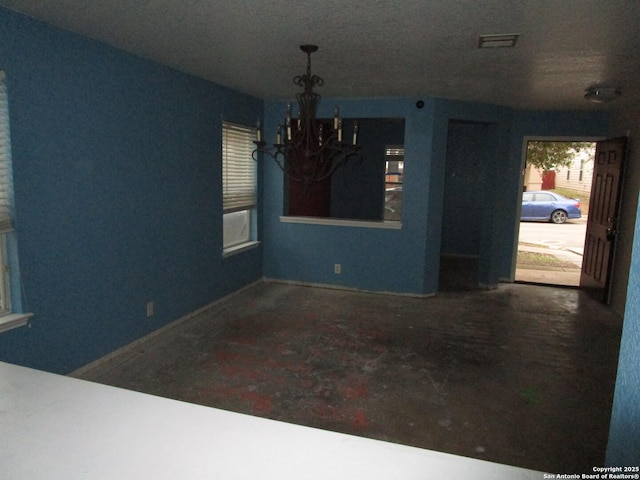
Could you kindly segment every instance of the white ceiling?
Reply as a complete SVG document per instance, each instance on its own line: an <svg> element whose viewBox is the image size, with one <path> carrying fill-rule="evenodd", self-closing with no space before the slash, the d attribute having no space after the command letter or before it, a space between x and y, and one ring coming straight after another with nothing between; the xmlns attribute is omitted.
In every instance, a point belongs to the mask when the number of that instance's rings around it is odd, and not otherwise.
<svg viewBox="0 0 640 480"><path fill-rule="evenodd" d="M292 84L292 78L306 70L306 56L297 48L304 43L319 44L320 50L312 56L312 71L326 80L319 92L322 96L348 97L430 96L496 104L526 109L557 109L614 108L628 102L640 105L640 0L367 0L347 2L343 0L99 0L0 0L0 4L47 22L231 88L263 98L292 98L300 88ZM601 84L622 88L622 97L605 106L588 103L582 98L586 87ZM480 34L520 33L515 49L477 49Z"/></svg>

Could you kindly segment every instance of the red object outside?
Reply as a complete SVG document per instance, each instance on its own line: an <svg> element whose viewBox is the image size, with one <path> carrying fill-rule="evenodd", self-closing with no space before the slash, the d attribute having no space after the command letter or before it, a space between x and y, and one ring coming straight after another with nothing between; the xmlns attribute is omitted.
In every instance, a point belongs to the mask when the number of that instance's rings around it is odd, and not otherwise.
<svg viewBox="0 0 640 480"><path fill-rule="evenodd" d="M542 176L542 184L541 189L544 190L551 190L555 189L555 182L556 172L554 171L545 171Z"/></svg>

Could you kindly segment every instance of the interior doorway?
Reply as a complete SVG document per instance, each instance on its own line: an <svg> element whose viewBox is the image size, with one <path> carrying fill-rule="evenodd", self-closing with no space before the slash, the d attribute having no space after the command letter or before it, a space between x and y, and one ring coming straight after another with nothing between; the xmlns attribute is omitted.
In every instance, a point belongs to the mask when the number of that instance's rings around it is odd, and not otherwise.
<svg viewBox="0 0 640 480"><path fill-rule="evenodd" d="M481 199L485 196L485 178L492 173L487 166L489 162L490 128L489 124L458 120L450 120L448 125L447 146L445 166L441 240L440 253L439 292L478 290L479 286L479 263L484 203Z"/></svg>
<svg viewBox="0 0 640 480"><path fill-rule="evenodd" d="M578 287L580 283L593 174L596 143L593 139L564 139L527 139L524 146L525 156L516 259L515 281L573 287Z"/></svg>

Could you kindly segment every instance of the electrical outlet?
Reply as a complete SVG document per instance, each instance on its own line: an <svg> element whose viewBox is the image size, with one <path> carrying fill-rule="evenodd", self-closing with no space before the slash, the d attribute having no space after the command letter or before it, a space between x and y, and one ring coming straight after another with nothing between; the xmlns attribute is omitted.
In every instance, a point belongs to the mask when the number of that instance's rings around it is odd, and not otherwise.
<svg viewBox="0 0 640 480"><path fill-rule="evenodd" d="M155 312L155 308L153 300L149 302L147 302L146 307L146 316L149 317L153 316Z"/></svg>
<svg viewBox="0 0 640 480"><path fill-rule="evenodd" d="M335 264L334 265L334 273L337 274L341 274L341 264L337 263Z"/></svg>

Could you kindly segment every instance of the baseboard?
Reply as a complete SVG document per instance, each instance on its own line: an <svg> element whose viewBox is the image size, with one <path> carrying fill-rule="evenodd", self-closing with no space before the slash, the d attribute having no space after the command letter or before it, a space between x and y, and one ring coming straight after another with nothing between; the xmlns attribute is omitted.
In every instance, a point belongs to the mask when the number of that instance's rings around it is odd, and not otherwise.
<svg viewBox="0 0 640 480"><path fill-rule="evenodd" d="M475 254L468 254L448 253L441 253L440 255L441 257L454 258L478 259L479 259L479 255Z"/></svg>
<svg viewBox="0 0 640 480"><path fill-rule="evenodd" d="M411 293L393 292L387 291L365 290L357 288L331 284L326 284L310 282L295 281L291 280L274 279L265 277L263 280L270 283L277 283L308 287L321 288L347 291L359 293L364 293L399 296L417 298L428 298L436 296L436 293L423 294Z"/></svg>

